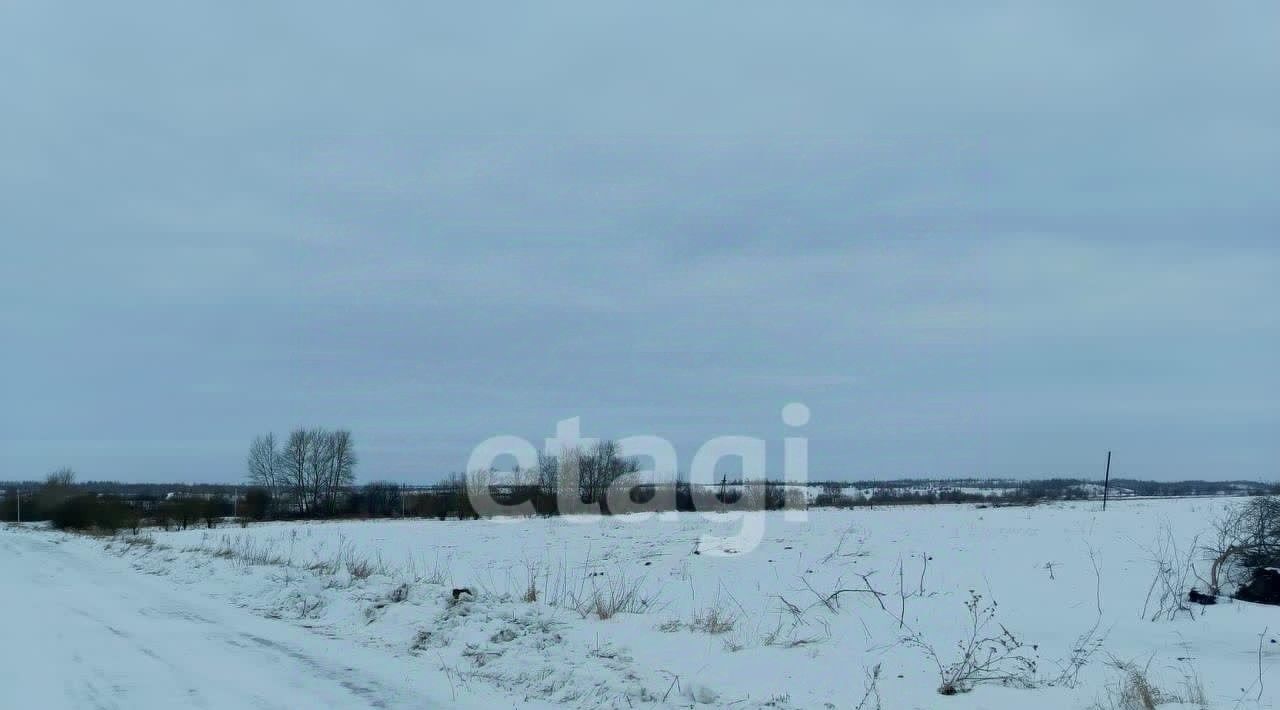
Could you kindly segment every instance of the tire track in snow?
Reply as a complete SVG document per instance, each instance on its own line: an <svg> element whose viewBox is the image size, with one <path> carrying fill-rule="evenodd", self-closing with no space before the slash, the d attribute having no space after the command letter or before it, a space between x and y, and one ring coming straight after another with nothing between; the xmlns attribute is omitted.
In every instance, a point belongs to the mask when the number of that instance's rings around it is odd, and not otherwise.
<svg viewBox="0 0 1280 710"><path fill-rule="evenodd" d="M371 657L334 653L335 642L204 599L191 597L128 569L77 540L60 543L48 533L0 528L0 603L17 621L4 624L5 635L20 642L0 644L0 670L14 706L116 709L188 707L199 708L277 708L322 707L420 708L436 706L409 685L381 678Z"/></svg>

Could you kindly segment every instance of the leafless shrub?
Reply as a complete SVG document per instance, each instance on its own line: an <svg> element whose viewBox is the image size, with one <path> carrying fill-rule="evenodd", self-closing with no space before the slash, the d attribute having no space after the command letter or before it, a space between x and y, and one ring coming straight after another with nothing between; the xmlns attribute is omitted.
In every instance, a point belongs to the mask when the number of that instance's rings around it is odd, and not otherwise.
<svg viewBox="0 0 1280 710"><path fill-rule="evenodd" d="M906 621L907 603L909 599L926 597L925 582L930 556L926 553L920 553L921 567L918 579L913 590L907 581L905 573L905 564L901 556L898 561L898 570L897 595L899 599L899 606L896 615L900 629L907 626Z"/></svg>
<svg viewBox="0 0 1280 710"><path fill-rule="evenodd" d="M931 644L918 633L906 638L904 642L923 651L936 665L940 677L939 694L952 695L970 690L974 685L981 683L996 683L1026 688L1035 687L1037 661L1034 655L1036 647L1029 647L995 619L998 605L995 601L985 602L982 595L970 590L970 599L966 604L969 620L967 636L957 643L959 659L945 663Z"/></svg>
<svg viewBox="0 0 1280 710"><path fill-rule="evenodd" d="M392 603L401 603L407 600L409 595L410 587L407 583L403 583L395 587L389 594L388 592L387 600Z"/></svg>
<svg viewBox="0 0 1280 710"><path fill-rule="evenodd" d="M1166 523L1152 548L1145 549L1149 560L1154 568L1154 575L1143 606L1142 616L1152 621L1163 620L1172 621L1180 614L1184 613L1194 618L1194 613L1187 600L1186 596L1195 578L1195 563L1199 537L1194 538L1190 545L1184 547L1179 545L1173 532Z"/></svg>
<svg viewBox="0 0 1280 710"><path fill-rule="evenodd" d="M881 672L881 665L877 664L873 669L869 670L864 669L867 678L865 691L859 702L855 707L855 710L880 710L881 706L881 698L878 689L878 683Z"/></svg>
<svg viewBox="0 0 1280 710"><path fill-rule="evenodd" d="M1108 633L1100 629L1100 619L1090 629L1083 633L1073 641L1069 654L1060 664L1059 674L1046 681L1046 685L1073 688L1078 687L1080 674L1085 667L1089 665L1095 656L1104 648Z"/></svg>
<svg viewBox="0 0 1280 710"><path fill-rule="evenodd" d="M1059 674L1048 680L1046 685L1073 688L1078 687L1080 673L1104 647L1110 629L1102 630L1101 575L1095 550L1090 546L1089 553L1095 578L1095 600L1097 615L1092 626L1073 641L1069 654L1059 665Z"/></svg>
<svg viewBox="0 0 1280 710"><path fill-rule="evenodd" d="M1244 583L1252 569L1259 567L1280 566L1280 496L1256 497L1229 508L1214 522L1214 541L1205 547L1211 560L1208 583L1210 594L1218 595L1224 582L1238 586Z"/></svg>
<svg viewBox="0 0 1280 710"><path fill-rule="evenodd" d="M861 529L855 525L851 525L842 532L833 551L823 558L823 564L828 564L848 559L865 557L870 554L865 548L866 538ZM848 541L851 536L855 538L852 544Z"/></svg>
<svg viewBox="0 0 1280 710"><path fill-rule="evenodd" d="M763 635L762 643L767 646L777 646L791 648L818 643L831 637L830 626L827 620L809 615L808 611L815 607L802 608L781 596L777 596L781 606L777 623L774 628Z"/></svg>
<svg viewBox="0 0 1280 710"><path fill-rule="evenodd" d="M859 594L868 595L876 599L883 609L884 604L882 599L885 595L872 587L869 581L869 575L859 575L865 584L861 587L841 587L841 580L837 578L837 588L829 592L821 592L813 587L811 583L805 578L801 577L802 582L809 592L813 594L816 599L814 606L820 605L832 613L837 613L840 608L840 596L847 594Z"/></svg>

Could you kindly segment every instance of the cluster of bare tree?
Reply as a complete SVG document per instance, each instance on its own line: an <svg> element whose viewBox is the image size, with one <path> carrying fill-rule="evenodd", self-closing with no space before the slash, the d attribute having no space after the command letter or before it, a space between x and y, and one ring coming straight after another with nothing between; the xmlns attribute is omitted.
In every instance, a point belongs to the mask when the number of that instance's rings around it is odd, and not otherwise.
<svg viewBox="0 0 1280 710"><path fill-rule="evenodd" d="M273 433L256 437L250 447L247 463L249 482L269 492L273 507L279 511L286 505L299 514L333 513L340 493L354 483L357 460L350 431L304 428L293 431L279 446Z"/></svg>
<svg viewBox="0 0 1280 710"><path fill-rule="evenodd" d="M563 451L559 457L540 453L536 475L536 486L543 495L549 496L577 494L577 499L588 505L597 505L606 500L606 495L611 485L634 476L640 469L639 459L624 456L617 441L603 440L588 448L570 448Z"/></svg>

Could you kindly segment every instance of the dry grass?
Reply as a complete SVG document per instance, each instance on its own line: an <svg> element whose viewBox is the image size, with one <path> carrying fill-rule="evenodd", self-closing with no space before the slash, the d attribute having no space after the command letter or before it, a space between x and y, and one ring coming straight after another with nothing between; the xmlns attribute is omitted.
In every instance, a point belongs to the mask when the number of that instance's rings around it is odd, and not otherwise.
<svg viewBox="0 0 1280 710"><path fill-rule="evenodd" d="M695 613L689 625L690 630L716 635L727 633L733 630L736 624L736 617L719 607L710 607Z"/></svg>
<svg viewBox="0 0 1280 710"><path fill-rule="evenodd" d="M682 622L677 619L669 619L656 627L658 631L665 633L674 633L680 631L684 626Z"/></svg>
<svg viewBox="0 0 1280 710"><path fill-rule="evenodd" d="M605 580L602 585L593 578L590 589L584 592L580 589L567 595L569 606L577 611L584 618L593 615L602 620L607 620L620 613L641 614L654 610L657 595L644 592L644 578L630 578L624 574Z"/></svg>
<svg viewBox="0 0 1280 710"><path fill-rule="evenodd" d="M289 560L280 555L269 545L259 543L251 539L238 537L233 539L230 535L222 535L215 545L211 548L196 548L205 551L215 557L230 560L241 566L284 566L289 564Z"/></svg>
<svg viewBox="0 0 1280 710"><path fill-rule="evenodd" d="M371 561L366 558L359 558L349 557L345 562L345 567L352 578L357 579L367 579L375 573L375 567Z"/></svg>
<svg viewBox="0 0 1280 710"><path fill-rule="evenodd" d="M1206 693L1198 676L1191 669L1184 672L1181 688L1174 690L1159 687L1149 676L1149 665L1140 666L1132 662L1113 659L1109 664L1120 673L1120 678L1107 689L1107 698L1092 705L1091 710L1157 710L1159 706L1169 704L1188 704L1203 708L1208 708Z"/></svg>

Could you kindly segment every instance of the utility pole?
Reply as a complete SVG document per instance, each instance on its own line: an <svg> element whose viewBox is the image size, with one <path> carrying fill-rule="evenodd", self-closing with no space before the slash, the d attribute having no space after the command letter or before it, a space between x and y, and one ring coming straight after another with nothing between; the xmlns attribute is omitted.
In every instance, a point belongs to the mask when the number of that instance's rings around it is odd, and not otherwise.
<svg viewBox="0 0 1280 710"><path fill-rule="evenodd" d="M1104 494L1102 510L1105 512L1109 495L1109 479L1111 464L1112 452L1108 451L1107 457L1106 470L1104 481Z"/></svg>
<svg viewBox="0 0 1280 710"><path fill-rule="evenodd" d="M15 487L15 494L17 502L16 522L20 524L21 522L21 491L20 487Z"/></svg>

